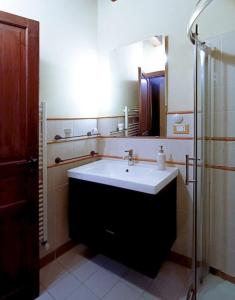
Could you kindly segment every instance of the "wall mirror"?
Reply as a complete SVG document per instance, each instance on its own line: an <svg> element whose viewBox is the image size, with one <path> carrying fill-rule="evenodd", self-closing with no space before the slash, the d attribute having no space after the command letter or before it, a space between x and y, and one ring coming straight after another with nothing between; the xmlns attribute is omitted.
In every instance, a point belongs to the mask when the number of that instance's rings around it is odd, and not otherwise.
<svg viewBox="0 0 235 300"><path fill-rule="evenodd" d="M128 45L111 51L108 56L107 63L109 70L109 94L110 102L114 111L110 113L113 115L118 112L119 118L115 128L113 128L109 131L110 135L127 136L166 136L167 85L168 70L167 62L168 39L166 36L158 35L145 40Z"/></svg>

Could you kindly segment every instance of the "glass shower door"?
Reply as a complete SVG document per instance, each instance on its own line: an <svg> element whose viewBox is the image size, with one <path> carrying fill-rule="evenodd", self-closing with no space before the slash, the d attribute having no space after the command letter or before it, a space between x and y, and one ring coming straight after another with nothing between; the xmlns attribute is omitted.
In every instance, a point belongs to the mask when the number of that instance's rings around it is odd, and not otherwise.
<svg viewBox="0 0 235 300"><path fill-rule="evenodd" d="M235 100L235 32L231 32L206 40L207 50L198 50L198 75L197 80L198 84L197 89L198 93L197 98L197 129L195 141L200 162L197 166L197 221L196 241L197 247L197 257L195 282L197 295L196 297L201 300L218 299L230 300L235 299L235 217L234 219L235 207L234 187L235 181Z"/></svg>
<svg viewBox="0 0 235 300"><path fill-rule="evenodd" d="M208 231L207 233L208 210L206 206L207 204L205 200L207 192L204 180L206 171L204 158L205 154L205 105L209 90L208 87L209 81L207 64L208 60L208 49L200 44L196 42L194 52L195 57L194 76L195 83L194 108L194 156L190 158L186 156L186 169L188 169L190 161L192 161L193 167L193 179L191 180L187 179L187 184L193 184L193 257L192 261L193 281L191 292L188 293L188 299L196 299L198 286L200 286L201 278L208 273L207 257L208 253L207 237Z"/></svg>
<svg viewBox="0 0 235 300"><path fill-rule="evenodd" d="M209 272L209 235L210 222L209 193L209 170L207 166L205 158L207 151L206 139L207 115L207 102L210 97L210 75L209 71L210 61L210 48L205 45L201 45L196 47L197 64L195 76L196 84L196 99L195 103L194 140L194 154L196 159L194 165L194 176L195 180L194 187L194 199L195 203L194 212L194 272L195 298L197 298L197 294L204 277L206 277Z"/></svg>

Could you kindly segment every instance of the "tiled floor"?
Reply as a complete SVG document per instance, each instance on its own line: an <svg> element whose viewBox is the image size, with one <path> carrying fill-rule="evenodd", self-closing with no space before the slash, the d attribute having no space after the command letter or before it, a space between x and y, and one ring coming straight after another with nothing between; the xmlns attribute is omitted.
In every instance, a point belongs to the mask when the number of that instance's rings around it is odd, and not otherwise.
<svg viewBox="0 0 235 300"><path fill-rule="evenodd" d="M125 266L101 255L97 255L89 259L83 256L85 250L85 246L77 246L41 270L41 296L36 300L96 300L100 299L109 300L168 300L185 299L188 281L190 276L190 270L187 269L171 262L166 262L161 269L156 279L152 279L130 269Z"/></svg>

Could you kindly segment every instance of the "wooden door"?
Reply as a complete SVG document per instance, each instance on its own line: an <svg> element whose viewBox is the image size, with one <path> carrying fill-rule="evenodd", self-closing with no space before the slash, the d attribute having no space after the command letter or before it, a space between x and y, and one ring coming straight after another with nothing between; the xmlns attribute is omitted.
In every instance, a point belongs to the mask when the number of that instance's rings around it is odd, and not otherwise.
<svg viewBox="0 0 235 300"><path fill-rule="evenodd" d="M9 14L0 11L0 299L34 299L38 296L39 277L38 220L38 101L39 53L39 26L38 22Z"/></svg>
<svg viewBox="0 0 235 300"><path fill-rule="evenodd" d="M161 137L165 137L166 135L166 121L167 123L166 116L166 106L165 101L166 95L166 88L165 83L166 85L166 79L164 75L163 77L159 77L161 78L160 81L159 98L160 116L160 135Z"/></svg>
<svg viewBox="0 0 235 300"><path fill-rule="evenodd" d="M139 93L139 107L140 111L139 114L139 119L140 135L149 135L149 132L151 128L151 112L150 99L149 94L150 96L149 89L149 84L148 79L143 77L141 68L138 68L138 73Z"/></svg>
<svg viewBox="0 0 235 300"><path fill-rule="evenodd" d="M165 99L165 76L159 75L160 76L152 77L149 79L151 90L152 97L151 98L152 113L151 116L151 135L156 136L160 136L164 137L166 134L166 120Z"/></svg>

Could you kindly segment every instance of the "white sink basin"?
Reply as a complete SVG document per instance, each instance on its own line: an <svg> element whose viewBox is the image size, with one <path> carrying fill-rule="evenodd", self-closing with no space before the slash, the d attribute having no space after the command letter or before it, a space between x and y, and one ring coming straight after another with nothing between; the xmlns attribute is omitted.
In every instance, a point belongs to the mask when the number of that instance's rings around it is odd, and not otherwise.
<svg viewBox="0 0 235 300"><path fill-rule="evenodd" d="M156 164L147 164L137 163L133 166L128 166L127 161L107 160L101 160L68 170L68 177L78 179L94 182L118 187L141 192L151 194L156 194L163 188L172 180L176 177L178 173L178 169L174 167L167 167L166 170L158 170Z"/></svg>

